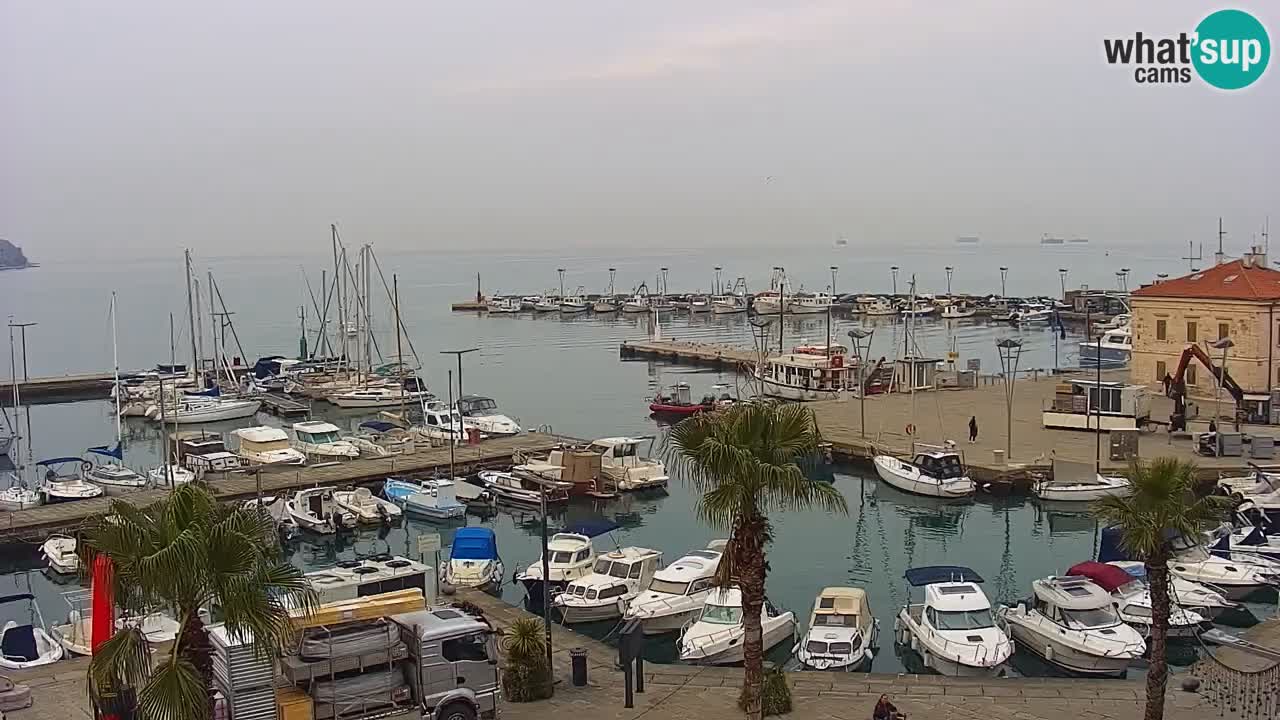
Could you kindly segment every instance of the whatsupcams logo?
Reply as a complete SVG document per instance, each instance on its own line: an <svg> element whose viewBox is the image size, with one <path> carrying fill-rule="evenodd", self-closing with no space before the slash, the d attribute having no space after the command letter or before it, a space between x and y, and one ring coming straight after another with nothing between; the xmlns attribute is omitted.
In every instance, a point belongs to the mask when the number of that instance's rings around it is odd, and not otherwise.
<svg viewBox="0 0 1280 720"><path fill-rule="evenodd" d="M1186 84L1192 81L1193 73L1210 86L1224 90L1235 90L1247 87L1257 81L1265 71L1270 57L1270 42L1266 29L1253 15L1240 10L1229 9L1215 12L1203 18L1192 33L1181 33L1175 37L1150 37L1138 31L1132 37L1104 39L1104 51L1108 64L1134 66L1133 79L1139 84Z"/></svg>

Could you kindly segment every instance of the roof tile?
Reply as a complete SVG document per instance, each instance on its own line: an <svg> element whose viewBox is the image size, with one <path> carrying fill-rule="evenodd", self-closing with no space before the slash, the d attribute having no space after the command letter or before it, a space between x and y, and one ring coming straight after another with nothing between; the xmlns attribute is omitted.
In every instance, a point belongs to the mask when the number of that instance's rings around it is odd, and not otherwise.
<svg viewBox="0 0 1280 720"><path fill-rule="evenodd" d="M1132 293L1132 297L1242 300L1263 302L1280 300L1280 271L1264 266L1246 266L1243 260L1235 260L1184 276L1141 287Z"/></svg>

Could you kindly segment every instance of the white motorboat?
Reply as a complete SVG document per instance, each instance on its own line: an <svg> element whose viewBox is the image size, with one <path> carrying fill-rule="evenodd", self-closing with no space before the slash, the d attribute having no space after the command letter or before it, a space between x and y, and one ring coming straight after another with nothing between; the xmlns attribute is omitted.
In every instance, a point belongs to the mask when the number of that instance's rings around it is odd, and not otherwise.
<svg viewBox="0 0 1280 720"><path fill-rule="evenodd" d="M1104 332L1099 340L1089 341L1081 341L1078 345L1081 364L1093 364L1098 362L1100 357L1103 365L1117 365L1129 362L1133 347L1132 328L1126 325L1116 329Z"/></svg>
<svg viewBox="0 0 1280 720"><path fill-rule="evenodd" d="M36 463L37 468L45 468L40 491L45 504L75 501L99 497L104 494L103 488L88 482L79 476L66 471L66 466L89 466L87 462L78 457L63 457L44 460Z"/></svg>
<svg viewBox="0 0 1280 720"><path fill-rule="evenodd" d="M17 473L7 473L8 485L0 491L0 510L10 512L23 510L39 506L43 500L40 492L27 486L26 482L18 477Z"/></svg>
<svg viewBox="0 0 1280 720"><path fill-rule="evenodd" d="M562 314L571 314L584 313L591 309L592 304L585 295L581 294L581 287L577 294L566 296L561 299L559 309Z"/></svg>
<svg viewBox="0 0 1280 720"><path fill-rule="evenodd" d="M1144 638L1149 638L1153 621L1153 610L1150 590L1144 580L1134 577L1120 567L1091 560L1073 565L1067 572L1068 576L1085 577L1113 597L1115 610L1122 621L1140 632ZM1168 624L1168 637L1185 638L1194 637L1209 627L1207 620L1193 610L1175 604L1171 609Z"/></svg>
<svg viewBox="0 0 1280 720"><path fill-rule="evenodd" d="M678 631L701 614L706 598L713 590L714 579L726 544L725 540L715 540L705 549L692 551L664 568L657 570L648 588L629 602L624 618L641 620L644 634L651 635Z"/></svg>
<svg viewBox="0 0 1280 720"><path fill-rule="evenodd" d="M544 295L537 298L533 305L532 309L536 312L542 313L557 312L560 308L560 298L555 296L548 295Z"/></svg>
<svg viewBox="0 0 1280 720"><path fill-rule="evenodd" d="M455 492L455 482L448 480L435 480L419 481L402 478L389 478L384 481L382 493L388 500L400 506L407 515L433 520L446 520L462 518L467 506L457 500Z"/></svg>
<svg viewBox="0 0 1280 720"><path fill-rule="evenodd" d="M495 532L487 527L476 526L460 528L456 531L450 551L449 560L443 569L442 580L449 585L465 588L496 589L501 586L505 578L504 566L498 553Z"/></svg>
<svg viewBox="0 0 1280 720"><path fill-rule="evenodd" d="M167 466L161 466L148 471L148 479L154 487L162 488L175 487L194 481L196 477L195 471L181 465L171 464Z"/></svg>
<svg viewBox="0 0 1280 720"><path fill-rule="evenodd" d="M747 312L748 308L747 298L743 295L735 295L717 295L712 298L711 309L713 314L737 314Z"/></svg>
<svg viewBox="0 0 1280 720"><path fill-rule="evenodd" d="M1267 588L1280 588L1280 563L1261 556L1230 552L1228 539L1224 537L1219 540L1212 549L1199 546L1186 549L1176 554L1168 563L1169 571L1180 578L1212 586L1221 590L1225 597L1231 600L1242 600L1257 592Z"/></svg>
<svg viewBox="0 0 1280 720"><path fill-rule="evenodd" d="M865 316L896 316L898 313L898 307L890 300L883 297L875 297L866 301L859 299L858 305Z"/></svg>
<svg viewBox="0 0 1280 720"><path fill-rule="evenodd" d="M647 292L638 291L622 303L620 311L627 314L648 313L651 305Z"/></svg>
<svg viewBox="0 0 1280 720"><path fill-rule="evenodd" d="M775 316L781 314L783 309L783 302L781 294L776 291L770 291L756 295L751 302L751 309L754 314L766 316Z"/></svg>
<svg viewBox="0 0 1280 720"><path fill-rule="evenodd" d="M512 314L521 312L523 308L520 300L515 298L502 298L494 297L489 300L486 305L487 311L492 314Z"/></svg>
<svg viewBox="0 0 1280 720"><path fill-rule="evenodd" d="M1260 526L1251 526L1238 528L1226 524L1208 534L1213 542L1220 542L1222 538L1227 538L1227 549L1232 555L1241 554L1246 557L1250 554L1255 554L1271 560L1280 560L1280 536L1274 535L1268 535Z"/></svg>
<svg viewBox="0 0 1280 720"><path fill-rule="evenodd" d="M1170 573L1168 577L1172 597L1178 607L1193 611L1202 617L1212 620L1226 610L1238 608L1239 604L1229 600L1216 589L1204 584L1190 581ZM1123 570L1136 580L1147 586L1147 578L1145 564L1139 561L1127 561L1120 560L1107 563Z"/></svg>
<svg viewBox="0 0 1280 720"><path fill-rule="evenodd" d="M370 420L360 423L356 433L344 439L356 446L361 452L362 456L373 457L382 457L405 454L412 454L417 449L413 436L398 424L382 420Z"/></svg>
<svg viewBox="0 0 1280 720"><path fill-rule="evenodd" d="M568 583L564 590L553 598L553 604L565 624L608 620L622 617L630 600L638 596L648 587L661 564L662 552L640 547L625 547L597 556L592 572Z"/></svg>
<svg viewBox="0 0 1280 720"><path fill-rule="evenodd" d="M683 630L678 644L680 660L687 663L718 665L740 663L744 658L744 637L742 596L740 590L736 588L719 588L710 593L706 599L701 615ZM764 652L777 645L794 639L796 626L794 613L777 609L766 599L760 612Z"/></svg>
<svg viewBox="0 0 1280 720"><path fill-rule="evenodd" d="M1026 304L1011 313L1010 321L1019 323L1048 322L1051 318L1053 314L1052 308L1039 304Z"/></svg>
<svg viewBox="0 0 1280 720"><path fill-rule="evenodd" d="M289 438L285 431L278 428L267 426L258 426L233 430L231 435L238 439L237 455L251 465L300 465L306 463L306 455L290 446Z"/></svg>
<svg viewBox="0 0 1280 720"><path fill-rule="evenodd" d="M770 357L756 368L755 377L760 382L765 395L792 401L814 401L839 399L847 384L857 385L855 374L846 366L844 354L831 353L792 352Z"/></svg>
<svg viewBox="0 0 1280 720"><path fill-rule="evenodd" d="M936 305L928 301L922 300L918 300L907 306L902 308L901 313L904 317L924 317L935 314L938 309Z"/></svg>
<svg viewBox="0 0 1280 720"><path fill-rule="evenodd" d="M538 295L531 295L529 296L523 296L520 300L521 310L534 310L537 304L542 300L542 296Z"/></svg>
<svg viewBox="0 0 1280 720"><path fill-rule="evenodd" d="M787 311L793 314L825 314L832 308L834 300L828 293L807 294L798 294L788 298Z"/></svg>
<svg viewBox="0 0 1280 720"><path fill-rule="evenodd" d="M594 313L603 314L617 312L620 308L620 304L611 296L605 296L597 300L593 303L591 308Z"/></svg>
<svg viewBox="0 0 1280 720"><path fill-rule="evenodd" d="M63 593L64 599L70 608L65 623L49 627L49 634L66 652L81 656L92 656L92 592L86 588ZM180 628L179 623L164 613L154 612L141 616L126 616L115 619L115 629L138 628L151 648L174 640Z"/></svg>
<svg viewBox="0 0 1280 720"><path fill-rule="evenodd" d="M400 384L376 385L330 394L325 398L331 403L345 409L392 407L402 405L417 405L435 397L417 378L406 378Z"/></svg>
<svg viewBox="0 0 1280 720"><path fill-rule="evenodd" d="M160 407L156 405L149 407L146 413L147 417L155 421L176 424L193 424L208 423L247 418L255 415L261 406L261 399L240 399L216 397L197 397L189 396L185 399L170 404L167 400L162 419Z"/></svg>
<svg viewBox="0 0 1280 720"><path fill-rule="evenodd" d="M333 500L336 506L342 510L352 514L356 519L357 523L372 524L381 524L398 521L402 516L402 509L394 503L375 496L366 487L358 487L350 490L334 490L333 495Z"/></svg>
<svg viewBox="0 0 1280 720"><path fill-rule="evenodd" d="M975 308L965 301L957 301L948 304L942 309L941 317L948 320L969 318L975 316L977 312Z"/></svg>
<svg viewBox="0 0 1280 720"><path fill-rule="evenodd" d="M1034 597L1018 603L1015 607L1001 606L997 611L997 617L1014 640L1028 651L1052 664L1077 674L1101 676L1123 676L1130 664L1146 652L1146 644L1143 635L1122 621L1115 609L1115 602L1109 593L1085 577L1050 577L1032 582Z"/></svg>
<svg viewBox="0 0 1280 720"><path fill-rule="evenodd" d="M0 605L26 601L29 605L31 620L23 625L11 620L0 627L0 648L4 648L0 658L0 668L12 670L30 668L51 664L63 658L64 650L47 632L42 614L33 594L29 593L0 596Z"/></svg>
<svg viewBox="0 0 1280 720"><path fill-rule="evenodd" d="M639 453L640 444L648 443L651 449L654 437L611 437L594 440L587 449L601 454L601 473L621 491L639 491L666 487L669 479L663 463L655 458L642 457Z"/></svg>
<svg viewBox="0 0 1280 720"><path fill-rule="evenodd" d="M457 399L456 408L462 418L464 428L473 428L486 435L495 436L515 435L521 433L522 429L517 421L499 412L499 407L493 399L484 396L469 394Z"/></svg>
<svg viewBox="0 0 1280 720"><path fill-rule="evenodd" d="M547 505L562 504L568 501L568 484L542 479L536 479L523 473L496 471L480 471L478 477L488 491L500 501L524 506L539 506L544 502L543 494Z"/></svg>
<svg viewBox="0 0 1280 720"><path fill-rule="evenodd" d="M1060 502L1092 502L1110 496L1127 495L1131 490L1129 478L1097 474L1095 481L1062 481L1046 480L1036 483L1033 487L1033 493L1042 500Z"/></svg>
<svg viewBox="0 0 1280 720"><path fill-rule="evenodd" d="M322 534L331 534L342 528L348 528L356 526L356 519L354 515L338 507L333 497L333 488L307 488L296 492L287 502L287 511L294 524L303 529Z"/></svg>
<svg viewBox="0 0 1280 720"><path fill-rule="evenodd" d="M78 572L81 564L77 551L77 543L75 538L60 534L53 534L41 546L41 554L46 560L50 571L61 574L72 574Z"/></svg>
<svg viewBox="0 0 1280 720"><path fill-rule="evenodd" d="M803 667L818 670L836 670L855 671L871 665L878 637L878 622L871 613L866 592L860 588L844 587L827 587L815 599L807 632L792 651Z"/></svg>
<svg viewBox="0 0 1280 720"><path fill-rule="evenodd" d="M552 535L547 544L548 573L544 576L541 556L515 577L525 589L530 601L535 603L541 602L544 592L557 593L571 582L590 573L594 566L596 556L591 537L584 533L563 532Z"/></svg>
<svg viewBox="0 0 1280 720"><path fill-rule="evenodd" d="M1109 330L1116 329L1131 325L1131 314L1123 313L1113 317L1108 321L1097 326L1104 330Z"/></svg>
<svg viewBox="0 0 1280 720"><path fill-rule="evenodd" d="M706 313L711 311L712 307L712 300L708 296L698 295L690 297L688 311L693 314Z"/></svg>
<svg viewBox="0 0 1280 720"><path fill-rule="evenodd" d="M293 438L291 446L308 459L320 462L358 458L361 450L350 442L341 438L339 427L325 421L305 421L294 423L291 427Z"/></svg>
<svg viewBox="0 0 1280 720"><path fill-rule="evenodd" d="M460 415L456 409L449 408L446 404L438 401L434 401L423 404L422 409L423 419L421 423L408 428L411 433L430 442L440 441L460 444L466 441L466 432Z"/></svg>
<svg viewBox="0 0 1280 720"><path fill-rule="evenodd" d="M893 456L880 454L873 457L873 463L880 479L892 486L905 492L932 497L955 498L972 496L975 491L975 485L968 475L960 454L947 448L917 452L911 463Z"/></svg>
<svg viewBox="0 0 1280 720"><path fill-rule="evenodd" d="M148 479L141 474L119 463L120 446L118 444L115 449L101 448L89 448L87 452L107 455L117 459L117 461L92 465L84 473L85 480L102 488L107 495L117 495L135 491L145 488L150 484Z"/></svg>
<svg viewBox="0 0 1280 720"><path fill-rule="evenodd" d="M1004 674L1006 663L1014 651L1006 632L996 625L988 598L979 586L984 580L971 569L959 566L928 566L907 569L905 577L911 589L908 600L895 620L896 641L920 654L925 667L945 676L968 677L988 677ZM922 587L923 598L915 602L909 597Z"/></svg>

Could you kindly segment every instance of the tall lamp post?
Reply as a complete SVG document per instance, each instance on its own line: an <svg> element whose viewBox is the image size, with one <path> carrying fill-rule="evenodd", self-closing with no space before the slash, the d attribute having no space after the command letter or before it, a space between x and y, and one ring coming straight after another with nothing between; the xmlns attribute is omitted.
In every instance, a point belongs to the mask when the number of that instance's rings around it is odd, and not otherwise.
<svg viewBox="0 0 1280 720"><path fill-rule="evenodd" d="M860 436L866 438L865 416L866 366L870 358L870 349L874 333L874 329L869 330L860 327L849 330L848 334L853 343L855 356L858 362L860 413Z"/></svg>
<svg viewBox="0 0 1280 720"><path fill-rule="evenodd" d="M1058 271L1060 278L1060 283L1062 298L1065 303L1066 298L1065 283L1065 279L1068 273L1068 268L1059 268Z"/></svg>
<svg viewBox="0 0 1280 720"><path fill-rule="evenodd" d="M826 310L826 353L828 358L830 358L831 352L831 333L832 307L835 301L836 295L836 278L838 270L838 266L830 265L831 278L830 301L827 305ZM828 361L828 367L830 366Z"/></svg>
<svg viewBox="0 0 1280 720"><path fill-rule="evenodd" d="M1234 342L1228 337L1224 337L1212 343L1211 347L1222 350L1222 361L1221 366L1216 378L1215 405L1215 421L1220 418L1220 400L1223 383L1227 370L1227 364L1228 350L1234 346ZM1238 418L1238 413L1233 413L1235 420L1235 429L1239 431Z"/></svg>
<svg viewBox="0 0 1280 720"><path fill-rule="evenodd" d="M1012 438L1012 423L1013 401L1016 376L1022 350L1022 341L1008 338L996 342L1000 360L1005 387L1006 415L1006 462L1011 458Z"/></svg>
<svg viewBox="0 0 1280 720"><path fill-rule="evenodd" d="M1001 275L1001 297L1004 298L1007 296L1006 285L1007 275L1009 268L1006 266L1000 266L999 268Z"/></svg>
<svg viewBox="0 0 1280 720"><path fill-rule="evenodd" d="M952 279L954 269L953 266L945 266L946 278L946 283L947 293L948 299L951 295Z"/></svg>
<svg viewBox="0 0 1280 720"><path fill-rule="evenodd" d="M895 298L897 295L897 281L899 266L895 265L891 266L892 280L892 293Z"/></svg>
<svg viewBox="0 0 1280 720"><path fill-rule="evenodd" d="M443 350L438 354L447 355L455 355L457 360L457 378L458 398L460 401L463 396L463 356L474 352L478 352L480 348L470 348L459 350Z"/></svg>

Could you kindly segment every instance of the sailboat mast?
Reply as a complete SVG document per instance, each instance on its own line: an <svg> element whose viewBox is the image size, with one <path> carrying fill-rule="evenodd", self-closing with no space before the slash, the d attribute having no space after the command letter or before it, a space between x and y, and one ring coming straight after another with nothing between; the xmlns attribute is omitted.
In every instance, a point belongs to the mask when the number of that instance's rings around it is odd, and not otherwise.
<svg viewBox="0 0 1280 720"><path fill-rule="evenodd" d="M16 358L12 317L8 323L9 332L10 355L11 365L11 384L13 401L14 415L13 425L15 456L18 460L17 470L19 479L25 479L25 465L22 461L21 444L22 438L18 415L21 407L21 399L19 385L17 381L16 364ZM28 436L28 461L30 458L30 440ZM29 409L27 413L29 420Z"/></svg>
<svg viewBox="0 0 1280 720"><path fill-rule="evenodd" d="M210 270L207 275L207 280L209 296L209 304L211 339L215 373L215 379L220 387L222 384L222 364L223 354L219 342L220 319L217 313L214 297L213 277Z"/></svg>
<svg viewBox="0 0 1280 720"><path fill-rule="evenodd" d="M372 354L372 330L371 325L372 321L371 306L371 270L373 249L371 245L365 245L366 252L363 269L364 277L364 307L366 320L365 327L365 338L366 348L365 355L370 375L373 369Z"/></svg>
<svg viewBox="0 0 1280 720"><path fill-rule="evenodd" d="M176 349L175 342L174 319L173 313L171 311L169 315L170 342L171 356L170 370L171 372L176 365Z"/></svg>
<svg viewBox="0 0 1280 720"><path fill-rule="evenodd" d="M187 300L190 328L190 337L192 357L192 366L191 370L197 386L197 390L200 389L199 368L199 355L197 345L197 337L193 293L190 250L184 250L187 291ZM163 394L161 394L161 404L163 404Z"/></svg>
<svg viewBox="0 0 1280 720"><path fill-rule="evenodd" d="M393 273L393 297L392 299L394 308L396 329L397 367L397 372L400 376L400 412L402 420L405 416L405 377L402 370L403 366L402 349L401 345L400 308L398 300L398 278L397 274Z"/></svg>
<svg viewBox="0 0 1280 720"><path fill-rule="evenodd" d="M204 376L201 366L203 354L203 311L201 304L198 279L193 279L195 291L195 325L193 329L196 339L198 350L198 354L196 364L193 370L197 377L197 390L204 390Z"/></svg>
<svg viewBox="0 0 1280 720"><path fill-rule="evenodd" d="M110 307L113 350L114 392L115 404L115 419L117 440L118 446L122 440L121 412L120 397L121 392L120 383L118 355L116 308L117 304L116 292L112 291Z"/></svg>

